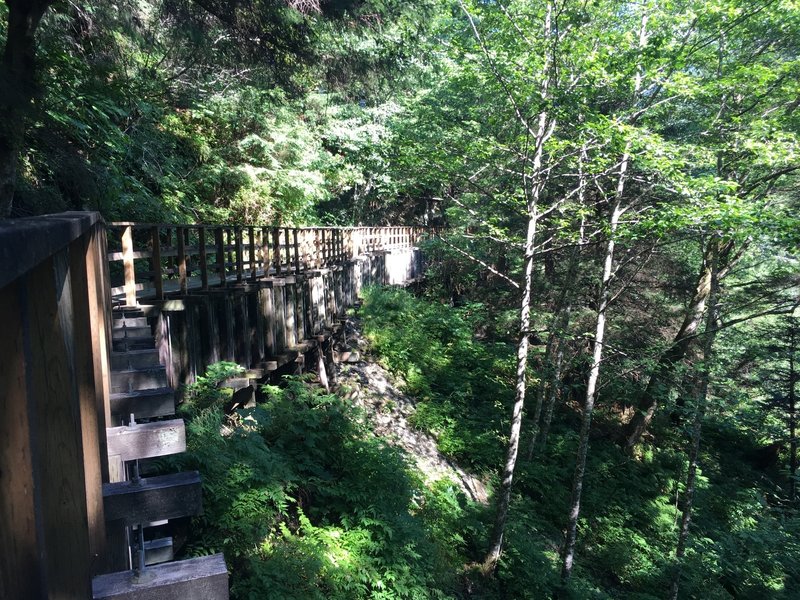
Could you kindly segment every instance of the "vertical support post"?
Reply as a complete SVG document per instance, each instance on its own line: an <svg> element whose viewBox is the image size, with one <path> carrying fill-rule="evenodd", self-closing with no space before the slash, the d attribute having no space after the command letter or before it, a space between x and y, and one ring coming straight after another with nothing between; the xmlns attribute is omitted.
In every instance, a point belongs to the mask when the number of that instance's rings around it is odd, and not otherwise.
<svg viewBox="0 0 800 600"><path fill-rule="evenodd" d="M286 270L289 271L292 263L291 260L290 253L292 246L290 239L289 228L284 228L284 243L286 255Z"/></svg>
<svg viewBox="0 0 800 600"><path fill-rule="evenodd" d="M236 226L234 229L235 246L234 250L236 269L236 277L237 283L243 283L243 234L242 227Z"/></svg>
<svg viewBox="0 0 800 600"><path fill-rule="evenodd" d="M250 273L250 279L255 282L257 278L257 266L256 253L255 232L254 227L250 226L248 229L248 254Z"/></svg>
<svg viewBox="0 0 800 600"><path fill-rule="evenodd" d="M321 231L321 254L322 266L324 267L328 266L328 259L327 242L326 229L322 228Z"/></svg>
<svg viewBox="0 0 800 600"><path fill-rule="evenodd" d="M131 225L126 225L123 229L121 238L123 258L124 276L124 285L126 305L133 306L137 305L136 292L136 287L134 261L133 255L134 251L134 246Z"/></svg>
<svg viewBox="0 0 800 600"><path fill-rule="evenodd" d="M166 244L165 247L168 251L172 249L172 228L166 227L163 232L165 235L165 240ZM166 257L166 261L167 273L170 274L174 273L175 265L175 258L171 254Z"/></svg>
<svg viewBox="0 0 800 600"><path fill-rule="evenodd" d="M297 228L293 228L294 262L295 274L299 276L300 270L300 260L299 233Z"/></svg>
<svg viewBox="0 0 800 600"><path fill-rule="evenodd" d="M269 276L270 265L269 248L269 233L267 227L261 227L261 258L263 271L265 277Z"/></svg>
<svg viewBox="0 0 800 600"><path fill-rule="evenodd" d="M221 226L214 229L216 241L217 251L216 265L219 279L219 285L224 286L226 282L226 270L225 263L226 259L225 252L224 235Z"/></svg>
<svg viewBox="0 0 800 600"><path fill-rule="evenodd" d="M177 258L180 283L180 291L182 295L187 294L188 290L186 254L185 235L186 228L178 227L177 230Z"/></svg>
<svg viewBox="0 0 800 600"><path fill-rule="evenodd" d="M201 286L203 291L208 290L208 267L207 262L206 239L206 229L203 225L198 228L198 234L199 256L201 279Z"/></svg>
<svg viewBox="0 0 800 600"><path fill-rule="evenodd" d="M153 283L155 291L155 297L158 301L163 299L163 279L161 265L161 257L159 231L158 225L151 228L152 250L151 265L153 273Z"/></svg>
<svg viewBox="0 0 800 600"><path fill-rule="evenodd" d="M280 242L280 229L276 227L273 230L273 253L274 265L276 274L281 274L281 265Z"/></svg>

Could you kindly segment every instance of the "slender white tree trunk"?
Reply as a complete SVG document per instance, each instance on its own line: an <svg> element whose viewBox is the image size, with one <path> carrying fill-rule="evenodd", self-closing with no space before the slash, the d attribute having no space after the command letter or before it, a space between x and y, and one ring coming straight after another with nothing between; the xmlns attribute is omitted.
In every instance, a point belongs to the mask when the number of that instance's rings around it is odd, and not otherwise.
<svg viewBox="0 0 800 600"><path fill-rule="evenodd" d="M538 124L533 136L534 150L531 162L532 188L527 195L528 222L525 247L524 282L520 308L520 330L517 355L515 398L506 457L498 496L496 516L486 556L483 562L483 571L486 576L494 574L501 552L510 503L513 477L517 460L527 381L526 375L528 360L530 325L530 311L535 243L539 214L539 200L546 178L542 172L542 166L545 145L555 130L556 122L544 108L538 115ZM545 101L549 95L551 55L547 54L540 93ZM549 38L551 34L552 3L547 3L544 24L544 38ZM462 2L461 7L468 15L476 37L486 52L476 27ZM519 107L512 98L518 119L527 127L527 123L519 111ZM523 186L527 186L523 178Z"/></svg>
<svg viewBox="0 0 800 600"><path fill-rule="evenodd" d="M700 382L692 429L692 437L689 458L689 464L681 522L675 556L676 564L669 597L673 600L677 600L678 596L682 565L687 544L696 484L697 465L701 441L701 430L707 407L707 401L710 378L710 365L717 326L718 282L718 263L717 240L712 240L712 251L710 271L710 287L703 345L703 362L700 371Z"/></svg>
<svg viewBox="0 0 800 600"><path fill-rule="evenodd" d="M529 342L530 316L530 304L534 257L534 247L537 224L537 217L535 213L529 219L526 239L525 256L525 280L520 312L520 334L517 351L517 362L515 396L509 440L498 501L496 516L489 547L483 566L484 573L489 574L493 573L500 557L510 502L513 477L518 453L520 433L526 389L526 376Z"/></svg>
<svg viewBox="0 0 800 600"><path fill-rule="evenodd" d="M625 212L622 203L631 158L630 153L630 144L626 144L621 160L617 186L609 222L609 235L605 255L602 276L598 296L598 307L591 367L588 379L582 416L578 450L574 475L566 535L562 553L562 563L561 582L562 588L567 586L573 570L579 518L589 444L589 434L603 354L607 310L611 298L610 287L613 276L613 270L615 246L615 236L621 216ZM648 14L642 14L638 43L640 52L647 44L647 32ZM643 81L643 67L638 64L634 80L634 93L637 98L641 92Z"/></svg>
<svg viewBox="0 0 800 600"><path fill-rule="evenodd" d="M621 164L618 191L611 214L609 239L606 248L603 270L599 293L592 361L588 379L582 417L576 465L574 473L567 531L563 552L563 558L561 578L565 586L572 574L577 536L577 526L579 517L589 442L589 433L603 353L607 309L610 298L610 283L612 278L615 244L614 236L623 212L621 201L629 158L626 152Z"/></svg>

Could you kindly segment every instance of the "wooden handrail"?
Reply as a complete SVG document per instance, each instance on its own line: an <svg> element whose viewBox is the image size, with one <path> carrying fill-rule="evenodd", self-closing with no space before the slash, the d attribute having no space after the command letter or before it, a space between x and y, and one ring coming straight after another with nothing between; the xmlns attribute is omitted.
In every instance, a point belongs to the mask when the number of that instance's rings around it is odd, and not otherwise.
<svg viewBox="0 0 800 600"><path fill-rule="evenodd" d="M112 274L121 284L111 290L117 298L122 298L127 305L136 305L138 297L146 294L160 301L168 294L187 294L191 289L206 291L212 286L238 285L272 276L299 275L308 270L335 267L365 254L414 248L427 230L419 227L320 227L298 228L243 225L185 225L121 222L107 225L109 241L108 259Z"/></svg>

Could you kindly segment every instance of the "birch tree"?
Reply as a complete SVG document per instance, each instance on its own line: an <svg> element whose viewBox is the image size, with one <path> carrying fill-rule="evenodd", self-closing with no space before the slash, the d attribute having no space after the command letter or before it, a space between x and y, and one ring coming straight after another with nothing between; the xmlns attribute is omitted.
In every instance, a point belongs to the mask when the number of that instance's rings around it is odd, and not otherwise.
<svg viewBox="0 0 800 600"><path fill-rule="evenodd" d="M502 473L501 485L498 495L496 514L488 551L483 563L484 574L493 574L500 556L510 503L513 478L517 459L524 403L526 394L530 328L531 294L533 278L534 254L538 223L540 216L540 199L546 180L546 173L543 168L546 144L555 131L557 120L547 109L551 93L553 61L551 36L554 6L552 2L546 2L541 36L542 44L547 50L539 73L540 81L538 102L542 107L539 111L534 125L530 124L522 107L495 64L472 14L464 2L460 1L460 5L469 22L474 35L483 53L487 65L507 96L513 108L515 118L530 136L533 150L529 168L529 184L523 178L522 185L525 192L527 215L527 229L525 238L522 295L520 304L519 335L517 346L515 396L506 458Z"/></svg>

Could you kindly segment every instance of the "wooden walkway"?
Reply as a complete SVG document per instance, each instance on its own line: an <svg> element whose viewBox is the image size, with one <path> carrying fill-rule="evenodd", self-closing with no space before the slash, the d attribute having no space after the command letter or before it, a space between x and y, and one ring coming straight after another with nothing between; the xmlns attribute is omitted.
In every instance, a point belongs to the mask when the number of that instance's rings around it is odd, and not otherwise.
<svg viewBox="0 0 800 600"><path fill-rule="evenodd" d="M252 281L260 278L302 274L311 271L338 266L364 255L414 248L426 231L421 227L325 227L295 228L251 226L160 225L129 223L114 223L108 226L109 259L114 302L132 306L143 300L162 300L167 297Z"/></svg>
<svg viewBox="0 0 800 600"><path fill-rule="evenodd" d="M226 359L247 368L246 375L230 383L241 402L253 402L255 385L283 372L315 371L326 386L335 373L332 337L346 309L354 304L363 285L404 284L420 276L422 267L417 245L425 231L414 227L350 228L302 228L239 226L157 225L129 223L104 224L97 213L67 213L0 223L0 314L5 321L0 380L0 523L0 598L54 598L135 599L203 598L223 600L228 597L227 569L222 555L175 561L169 521L202 511L202 486L197 472L148 476L139 461L185 451L185 426L174 414L179 389L215 362Z"/></svg>

